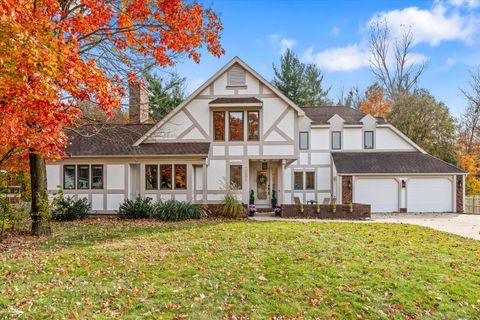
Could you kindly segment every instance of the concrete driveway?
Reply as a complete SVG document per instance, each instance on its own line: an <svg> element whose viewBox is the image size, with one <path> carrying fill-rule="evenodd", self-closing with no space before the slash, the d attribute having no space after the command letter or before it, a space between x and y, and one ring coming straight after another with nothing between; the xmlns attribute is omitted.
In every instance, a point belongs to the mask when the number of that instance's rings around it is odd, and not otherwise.
<svg viewBox="0 0 480 320"><path fill-rule="evenodd" d="M366 223L402 223L418 225L466 237L480 240L480 215L459 214L449 213L401 213L393 213L391 214L372 214L371 220L365 221L351 221L349 222ZM259 215L252 218L252 220L263 221L271 221L275 220L288 221L317 222L323 221L326 222L333 220L298 219L284 219L275 217ZM335 220L337 221L341 221L345 222L345 220Z"/></svg>

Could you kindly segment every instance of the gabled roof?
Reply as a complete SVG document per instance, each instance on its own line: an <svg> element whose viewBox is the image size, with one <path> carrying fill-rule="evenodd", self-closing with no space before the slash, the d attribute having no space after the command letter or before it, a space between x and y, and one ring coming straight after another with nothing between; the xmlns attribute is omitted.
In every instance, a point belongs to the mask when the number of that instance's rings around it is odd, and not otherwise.
<svg viewBox="0 0 480 320"><path fill-rule="evenodd" d="M140 138L136 141L134 145L139 145L149 137L153 133L164 124L170 120L176 113L187 105L198 95L202 92L210 85L215 81L225 72L231 67L235 64L238 64L255 77L264 85L273 92L281 98L286 103L293 108L298 112L299 116L304 116L304 111L269 82L237 56L236 56L231 60L219 70L203 84L198 88L178 106L173 110L169 114L156 124L147 132Z"/></svg>
<svg viewBox="0 0 480 320"><path fill-rule="evenodd" d="M355 109L341 106L313 106L311 107L304 107L301 109L305 111L306 116L312 120L312 125L326 125L330 123L328 122L333 116L338 115L343 119L345 124L362 124L361 120L366 116L366 114ZM388 123L382 118L377 116L377 123L382 124Z"/></svg>
<svg viewBox="0 0 480 320"><path fill-rule="evenodd" d="M332 156L336 169L339 174L449 174L464 174L465 172L459 168L442 160L436 158L428 154L420 152L332 152Z"/></svg>
<svg viewBox="0 0 480 320"><path fill-rule="evenodd" d="M103 125L87 125L77 128L73 131L68 131L69 141L65 152L70 156L74 157L105 156L144 156L153 155L157 156L164 155L179 155L206 156L209 154L210 143L206 142L176 142L154 143L147 143L136 146L132 145L150 129L154 126L151 124L105 124Z"/></svg>

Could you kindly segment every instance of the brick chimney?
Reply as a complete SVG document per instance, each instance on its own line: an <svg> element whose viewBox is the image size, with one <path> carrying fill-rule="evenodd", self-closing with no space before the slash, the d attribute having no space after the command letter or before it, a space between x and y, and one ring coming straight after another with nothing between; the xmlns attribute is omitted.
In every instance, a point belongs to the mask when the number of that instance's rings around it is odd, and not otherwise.
<svg viewBox="0 0 480 320"><path fill-rule="evenodd" d="M148 109L148 93L144 85L140 84L134 84L129 86L129 117L130 123L135 124L139 124L147 122L149 118Z"/></svg>

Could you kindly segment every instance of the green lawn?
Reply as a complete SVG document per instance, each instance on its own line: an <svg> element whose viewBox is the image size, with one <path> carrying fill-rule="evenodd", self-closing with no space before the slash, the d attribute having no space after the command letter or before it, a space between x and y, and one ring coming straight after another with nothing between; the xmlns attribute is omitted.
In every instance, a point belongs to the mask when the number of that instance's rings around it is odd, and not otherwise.
<svg viewBox="0 0 480 320"><path fill-rule="evenodd" d="M377 224L266 222L192 222L165 224L145 221L88 220L84 222L54 224L54 237L38 241L33 245L0 253L0 318L12 318L16 316L27 319L63 318L126 319L156 318L217 319L309 318L372 319L477 319L480 315L480 242L416 226Z"/></svg>

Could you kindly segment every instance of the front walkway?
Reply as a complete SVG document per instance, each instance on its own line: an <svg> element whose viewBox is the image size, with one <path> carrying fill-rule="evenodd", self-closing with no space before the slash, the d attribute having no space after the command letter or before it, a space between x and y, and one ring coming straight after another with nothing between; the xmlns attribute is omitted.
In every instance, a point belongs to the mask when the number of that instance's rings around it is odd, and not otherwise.
<svg viewBox="0 0 480 320"><path fill-rule="evenodd" d="M276 220L281 221L320 222L344 222L367 223L402 223L411 224L428 227L434 229L475 239L480 241L480 215L457 214L451 213L424 213L420 214L408 213L406 214L372 214L371 220L365 221L326 220L304 219L287 219L263 215L259 215L251 218L250 219L258 221L272 221Z"/></svg>

